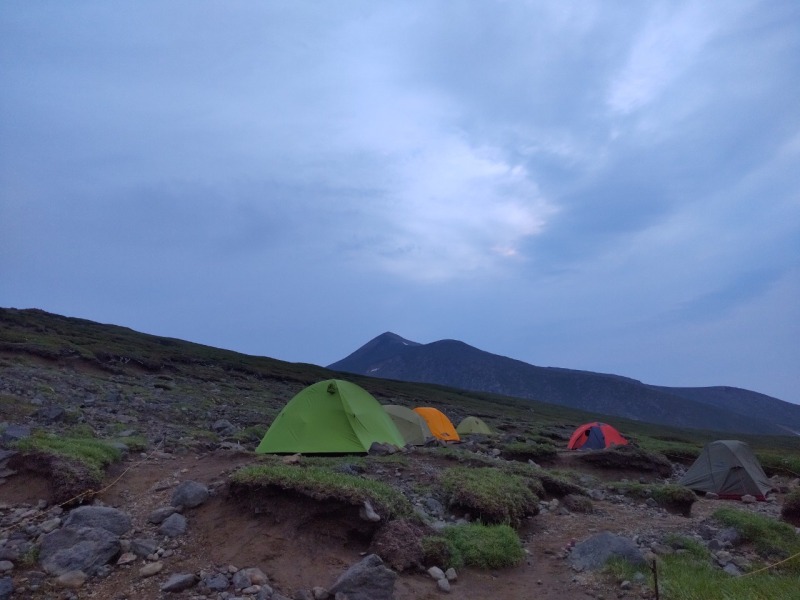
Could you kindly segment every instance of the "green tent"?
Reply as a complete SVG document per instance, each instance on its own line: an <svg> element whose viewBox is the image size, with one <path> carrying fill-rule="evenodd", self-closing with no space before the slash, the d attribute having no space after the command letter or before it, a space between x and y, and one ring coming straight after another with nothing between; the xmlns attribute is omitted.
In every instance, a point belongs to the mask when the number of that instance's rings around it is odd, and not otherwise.
<svg viewBox="0 0 800 600"><path fill-rule="evenodd" d="M403 447L404 439L391 419L374 397L361 387L346 381L333 379L319 382L304 389L291 399L278 415L256 449L256 453L366 453L374 441Z"/></svg>
<svg viewBox="0 0 800 600"><path fill-rule="evenodd" d="M699 456L678 483L693 490L716 493L722 498L739 498L744 495L750 495L763 500L772 487L758 460L746 443L735 440L719 440L707 444Z"/></svg>
<svg viewBox="0 0 800 600"><path fill-rule="evenodd" d="M462 420L456 428L456 430L460 435L471 434L480 434L491 435L494 433L483 420L477 417L469 416Z"/></svg>
<svg viewBox="0 0 800 600"><path fill-rule="evenodd" d="M407 444L418 445L423 445L434 438L425 419L411 409L400 405L385 405L383 407L397 427Z"/></svg>

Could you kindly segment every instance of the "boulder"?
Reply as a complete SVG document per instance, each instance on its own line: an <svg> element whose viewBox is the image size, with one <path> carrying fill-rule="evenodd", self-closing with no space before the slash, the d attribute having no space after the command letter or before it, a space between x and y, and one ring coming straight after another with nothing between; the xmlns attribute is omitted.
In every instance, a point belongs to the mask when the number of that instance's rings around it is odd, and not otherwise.
<svg viewBox="0 0 800 600"><path fill-rule="evenodd" d="M205 587L212 591L221 592L227 590L230 585L228 578L222 573L215 573L217 574L210 575L203 578L202 583Z"/></svg>
<svg viewBox="0 0 800 600"><path fill-rule="evenodd" d="M342 592L349 600L392 600L395 582L397 577L396 573L384 566L383 562L377 554L370 554L344 572L330 589L330 593L335 596Z"/></svg>
<svg viewBox="0 0 800 600"><path fill-rule="evenodd" d="M192 573L188 574L172 574L165 583L161 585L160 590L166 592L180 592L190 588L197 584L198 579L196 575Z"/></svg>
<svg viewBox="0 0 800 600"><path fill-rule="evenodd" d="M183 534L187 528L187 521L185 517L179 513L174 513L162 522L159 528L159 532L162 534L173 538Z"/></svg>
<svg viewBox="0 0 800 600"><path fill-rule="evenodd" d="M176 488L172 496L171 501L172 506L181 506L187 508L193 508L202 504L208 500L210 494L207 486L195 481L184 481Z"/></svg>
<svg viewBox="0 0 800 600"><path fill-rule="evenodd" d="M146 557L155 553L158 549L158 544L155 540L143 538L137 538L130 541L130 551L140 557Z"/></svg>
<svg viewBox="0 0 800 600"><path fill-rule="evenodd" d="M630 539L607 532L602 532L576 544L569 556L569 562L576 571L595 570L603 567L610 558L618 557L634 564L645 564L645 559L637 545Z"/></svg>
<svg viewBox="0 0 800 600"><path fill-rule="evenodd" d="M94 527L104 529L118 536L124 534L129 531L132 525L130 516L124 512L110 507L96 506L81 506L71 511L64 522L64 527L78 528L83 527Z"/></svg>
<svg viewBox="0 0 800 600"><path fill-rule="evenodd" d="M12 596L14 590L13 581L9 575L5 577L0 578L0 600L10 600Z"/></svg>
<svg viewBox="0 0 800 600"><path fill-rule="evenodd" d="M40 548L39 560L44 570L50 574L58 576L71 571L81 570L90 575L95 574L99 568L106 564L119 554L121 548L118 536L103 528L97 527L83 527L79 528L65 527L44 536Z"/></svg>
<svg viewBox="0 0 800 600"><path fill-rule="evenodd" d="M177 508L173 506L163 507L153 510L148 517L148 522L152 524L159 525L167 518L176 512L177 512Z"/></svg>

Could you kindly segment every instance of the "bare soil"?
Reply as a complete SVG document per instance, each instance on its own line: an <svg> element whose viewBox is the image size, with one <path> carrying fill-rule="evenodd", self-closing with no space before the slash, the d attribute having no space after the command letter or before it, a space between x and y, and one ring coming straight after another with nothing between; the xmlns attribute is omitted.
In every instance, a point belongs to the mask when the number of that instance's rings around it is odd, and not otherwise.
<svg viewBox="0 0 800 600"><path fill-rule="evenodd" d="M158 586L173 572L215 572L233 566L240 568L257 566L267 573L274 588L290 598L297 590L331 586L340 574L367 554L373 531L358 517L356 508L340 504L324 504L305 498L292 496L237 499L229 493L228 474L257 459L250 453L220 450L205 454L179 456L155 453L145 458L129 459L113 468L96 500L132 514L135 529L132 537L159 538L154 526L147 523L147 516L155 509L168 504L176 484L187 479L202 482L213 491L210 501L185 513L189 523L187 534L165 544L174 553L164 560L164 571L157 576L143 579L137 573L145 561L141 559L129 566L116 567L106 579L91 579L79 592L79 597L121 600L143 600L162 597ZM598 598L649 598L651 592L635 587L626 591L604 577L573 572L564 556L571 545L603 530L624 535L661 535L668 532L687 533L726 501L699 499L688 518L653 509L642 504L594 500L591 514L551 511L528 519L520 532L529 556L520 566L490 572L466 568L459 573L450 596L467 600L491 598L502 600L535 597L543 600ZM49 500L49 482L40 473L24 472L10 478L2 487L2 502L7 505L36 505L40 499ZM398 600L437 598L442 595L426 573L404 573L399 576L394 597ZM67 597L48 583L37 592L23 592L17 597L33 599ZM420 476L430 473L431 465L412 461ZM16 584L25 585L26 570L14 570Z"/></svg>

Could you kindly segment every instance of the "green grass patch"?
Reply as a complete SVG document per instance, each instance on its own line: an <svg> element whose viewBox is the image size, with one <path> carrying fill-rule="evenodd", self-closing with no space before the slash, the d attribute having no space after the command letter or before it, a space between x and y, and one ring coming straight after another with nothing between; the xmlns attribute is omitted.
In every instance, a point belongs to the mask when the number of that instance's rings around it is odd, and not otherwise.
<svg viewBox="0 0 800 600"><path fill-rule="evenodd" d="M766 600L771 599L800 600L800 589L796 575L786 575L764 572L744 577L734 577L713 566L707 561L699 561L692 556L675 554L664 557L659 564L659 586L662 598L666 600L706 600L710 599L729 600Z"/></svg>
<svg viewBox="0 0 800 600"><path fill-rule="evenodd" d="M540 481L502 472L497 469L482 467L474 468L456 467L446 470L441 476L441 484L447 496L449 505L468 511L472 516L486 523L502 523L517 526L526 516L538 513L538 493L541 489Z"/></svg>
<svg viewBox="0 0 800 600"><path fill-rule="evenodd" d="M385 483L339 472L320 466L295 466L279 464L266 464L245 467L232 474L232 481L241 485L261 487L274 486L299 493L318 500L337 499L350 504L359 505L368 499L378 511L384 515L388 514L392 518L413 516L413 506L400 491Z"/></svg>
<svg viewBox="0 0 800 600"><path fill-rule="evenodd" d="M651 453L661 454L672 461L690 465L698 457L702 450L702 445L675 437L666 436L662 438L658 437L650 437L642 436L638 442L642 448Z"/></svg>
<svg viewBox="0 0 800 600"><path fill-rule="evenodd" d="M432 536L423 539L423 547L426 558L426 562L440 566L458 568L465 566L483 569L495 569L515 566L524 559L525 553L518 535L514 529L507 525L466 524L447 527L443 530L441 536Z"/></svg>
<svg viewBox="0 0 800 600"><path fill-rule="evenodd" d="M764 452L758 452L757 456L765 472L768 476L779 475L794 477L800 477L800 455L783 453L779 454Z"/></svg>
<svg viewBox="0 0 800 600"><path fill-rule="evenodd" d="M106 467L121 458L121 452L107 441L94 438L80 437L66 437L50 434L36 433L30 437L20 440L14 444L15 448L21 452L41 452L74 460L86 466L94 477L101 478Z"/></svg>
<svg viewBox="0 0 800 600"><path fill-rule="evenodd" d="M752 543L760 554L767 559L773 561L787 558L796 554L800 553L800 537L790 525L756 513L729 508L722 508L713 513L714 518L725 525L735 528L745 541ZM800 575L800 556L780 567L790 572Z"/></svg>

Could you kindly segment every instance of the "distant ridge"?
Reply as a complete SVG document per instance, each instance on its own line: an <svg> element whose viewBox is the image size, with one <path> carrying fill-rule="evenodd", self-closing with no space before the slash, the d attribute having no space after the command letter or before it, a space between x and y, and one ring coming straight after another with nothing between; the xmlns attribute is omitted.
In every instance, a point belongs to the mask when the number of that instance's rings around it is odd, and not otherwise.
<svg viewBox="0 0 800 600"><path fill-rule="evenodd" d="M688 428L756 434L783 435L800 430L800 407L756 392L733 387L679 388L647 385L637 380L617 375L550 367L541 367L483 351L456 340L444 340L423 344L407 340L394 333L386 332L373 339L343 359L328 365L331 370L368 376L412 382L438 384L467 390L486 392L541 401L604 414L653 423Z"/></svg>

